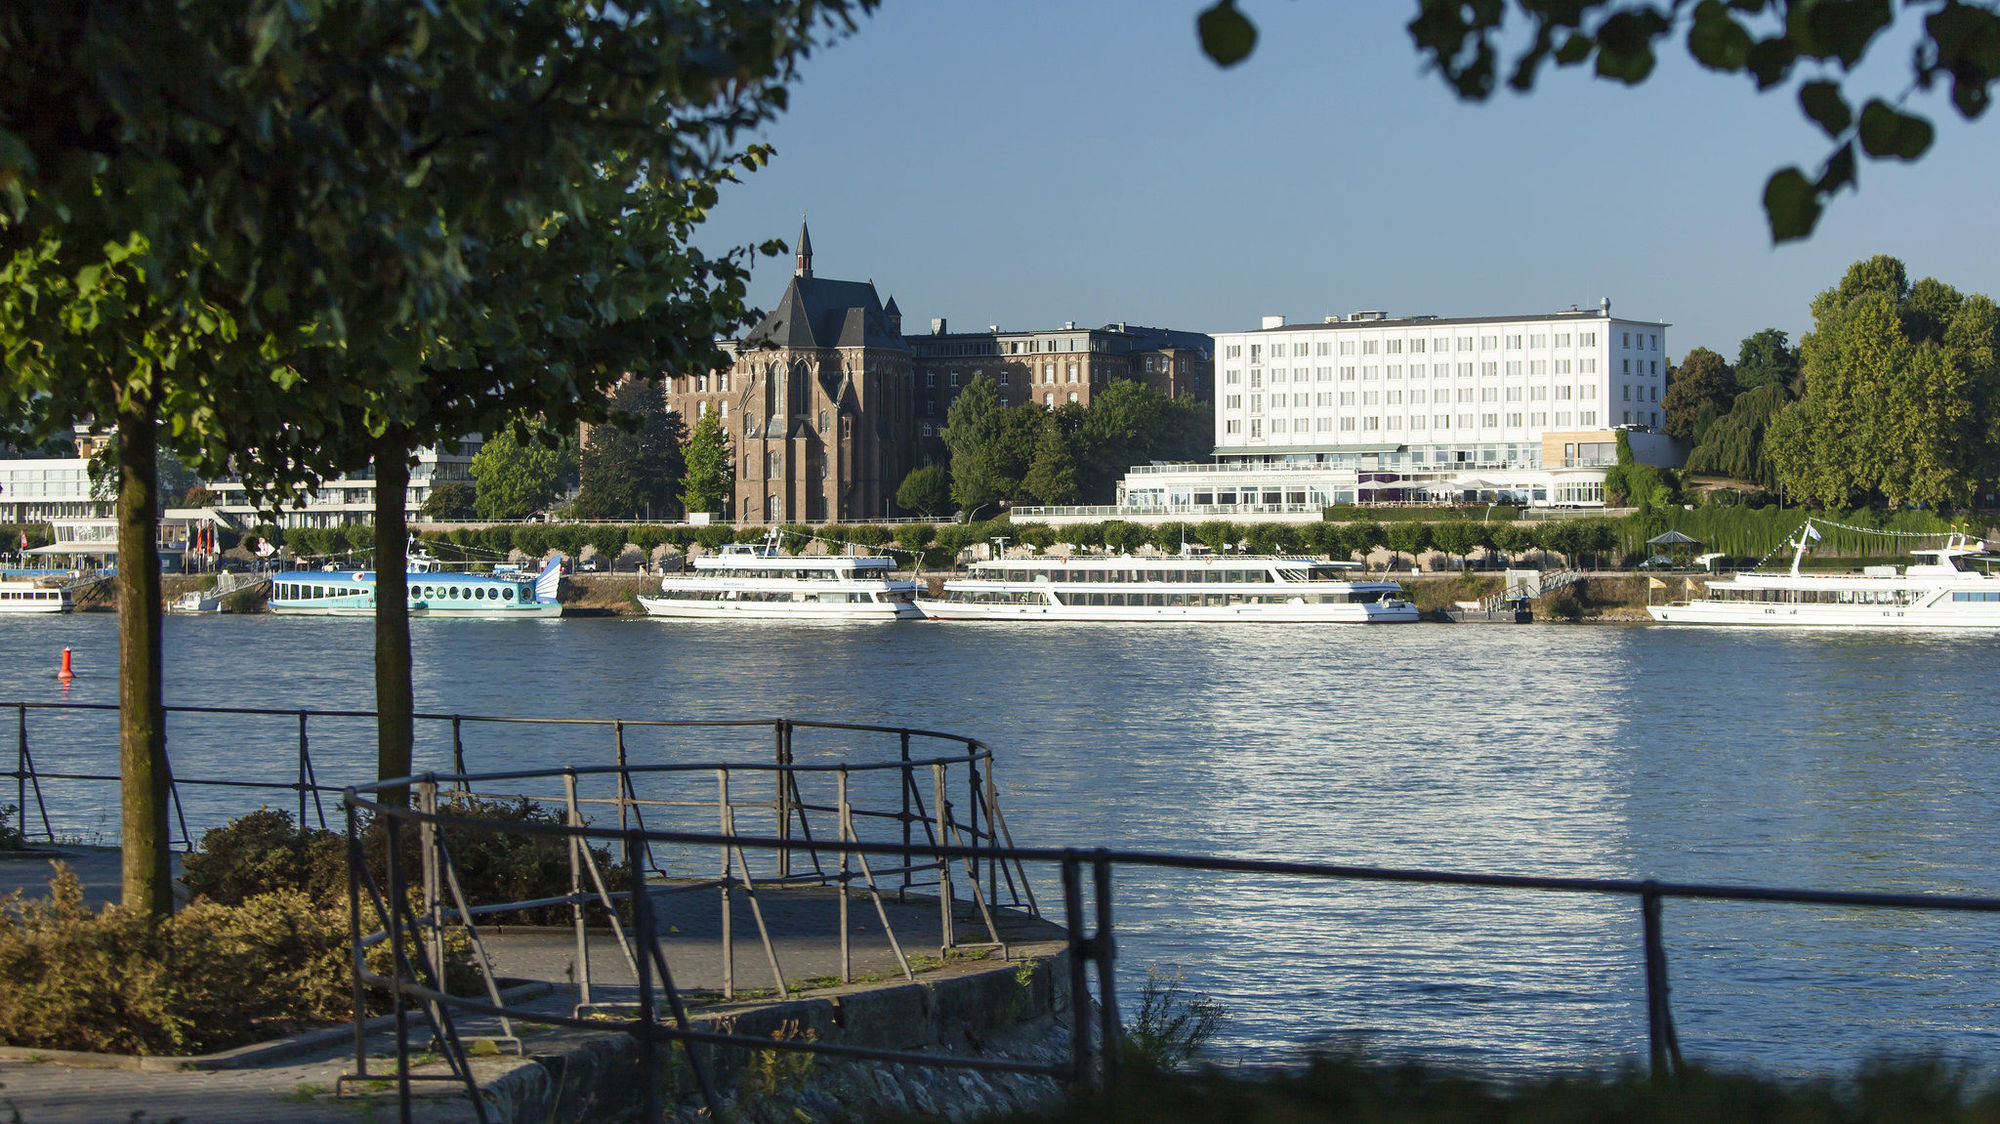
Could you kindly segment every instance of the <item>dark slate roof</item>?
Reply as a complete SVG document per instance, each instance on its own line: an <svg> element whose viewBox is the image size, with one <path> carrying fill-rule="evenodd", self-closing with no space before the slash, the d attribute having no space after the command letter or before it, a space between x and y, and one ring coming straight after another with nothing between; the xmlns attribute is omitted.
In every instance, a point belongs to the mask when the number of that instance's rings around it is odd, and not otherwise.
<svg viewBox="0 0 2000 1124"><path fill-rule="evenodd" d="M901 335L891 329L885 310L872 284L794 275L778 305L745 337L746 345L809 349L863 347L909 351Z"/></svg>

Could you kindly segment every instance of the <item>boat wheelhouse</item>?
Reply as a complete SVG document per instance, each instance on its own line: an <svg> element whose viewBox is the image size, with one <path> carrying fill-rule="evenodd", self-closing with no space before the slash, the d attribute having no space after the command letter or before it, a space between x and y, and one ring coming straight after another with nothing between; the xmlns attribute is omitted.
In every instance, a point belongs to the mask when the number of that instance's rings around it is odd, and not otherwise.
<svg viewBox="0 0 2000 1124"><path fill-rule="evenodd" d="M482 618L553 617L562 614L556 594L561 574L561 555L555 556L535 578L462 573L437 569L433 561L422 556L412 556L407 576L408 612L413 617L459 617ZM268 608L277 615L375 616L376 574L370 571L297 571L274 574Z"/></svg>
<svg viewBox="0 0 2000 1124"><path fill-rule="evenodd" d="M1305 557L1213 555L1189 547L1179 556L1084 556L1005 559L972 563L967 577L944 582L944 599L918 602L925 616L946 620L1250 622L1289 623L1410 623L1419 615L1397 582L1356 580L1358 565Z"/></svg>
<svg viewBox="0 0 2000 1124"><path fill-rule="evenodd" d="M769 619L843 621L883 621L920 617L915 601L918 586L914 580L895 578L896 562L889 557L836 555L812 556L783 554L772 535L760 544L726 544L720 552L695 559L693 571L663 576L659 596L638 598L643 608L652 616L694 619Z"/></svg>
<svg viewBox="0 0 2000 1124"><path fill-rule="evenodd" d="M63 584L67 573L23 571L0 573L0 614L42 614L70 612L75 607L72 592Z"/></svg>
<svg viewBox="0 0 2000 1124"><path fill-rule="evenodd" d="M1790 571L1782 574L1747 572L1707 582L1704 596L1647 607L1649 614L1662 623L1686 624L1853 628L2000 628L2000 577L1989 568L1997 560L1983 542L1955 533L1942 546L1910 551L1916 561L1904 566L1867 566L1859 573L1806 573L1801 570L1803 555L1821 537L1810 520L1800 528Z"/></svg>

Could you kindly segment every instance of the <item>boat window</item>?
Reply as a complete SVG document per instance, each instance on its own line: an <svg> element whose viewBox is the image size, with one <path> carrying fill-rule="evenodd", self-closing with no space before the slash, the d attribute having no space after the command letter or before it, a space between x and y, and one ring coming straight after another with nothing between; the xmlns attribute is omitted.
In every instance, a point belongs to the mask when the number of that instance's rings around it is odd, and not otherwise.
<svg viewBox="0 0 2000 1124"><path fill-rule="evenodd" d="M502 589L502 596L503 600L511 600L515 594L512 588Z"/></svg>

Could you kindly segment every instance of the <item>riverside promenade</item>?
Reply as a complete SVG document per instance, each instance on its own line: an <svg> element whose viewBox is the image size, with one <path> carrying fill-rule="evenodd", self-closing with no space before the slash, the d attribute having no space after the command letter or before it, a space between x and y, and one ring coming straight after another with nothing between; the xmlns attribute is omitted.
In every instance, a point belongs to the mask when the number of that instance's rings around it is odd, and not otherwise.
<svg viewBox="0 0 2000 1124"><path fill-rule="evenodd" d="M936 900L887 901L891 925L905 952L934 966L905 981L871 904L855 901L849 917L855 984L834 986L842 969L833 890L758 890L776 958L794 992L791 1002L778 1003L763 945L741 901L733 916L734 985L763 999L723 1003L721 916L717 894L664 895L654 903L659 934L675 983L690 999L694 1019L756 1035L787 1024L873 1045L958 1053L1060 1056L1067 1033L1053 1021L1062 1009L1064 932L1059 926L1006 911L995 912L1008 955L939 957L940 923ZM371 1082L356 1095L335 1097L336 1083L354 1068L352 1028L336 1027L236 1056L232 1068L176 1069L170 1059L57 1056L52 1051L0 1048L0 1116L29 1124L84 1124L112 1120L210 1122L307 1122L382 1119L396 1112L394 1034L386 1025L369 1037ZM470 1065L488 1097L490 1120L592 1119L593 1072L614 1084L628 1036L542 1027L516 1021L522 1054L475 1052ZM569 928L538 930L507 927L484 934L497 974L514 981L521 1008L568 1015L574 1002L575 936ZM0 893L45 894L53 858L75 869L93 906L116 900L120 873L116 848L64 847L0 856ZM613 937L591 936L592 999L602 1005L632 998L635 980ZM414 1119L429 1122L476 1120L458 1081L420 1082ZM916 1084L888 1094L891 1104L924 1112L928 1093ZM1003 1093L993 1107L1055 1088L1044 1078ZM496 1033L492 1019L461 1019L464 1037ZM415 1072L446 1073L433 1062Z"/></svg>

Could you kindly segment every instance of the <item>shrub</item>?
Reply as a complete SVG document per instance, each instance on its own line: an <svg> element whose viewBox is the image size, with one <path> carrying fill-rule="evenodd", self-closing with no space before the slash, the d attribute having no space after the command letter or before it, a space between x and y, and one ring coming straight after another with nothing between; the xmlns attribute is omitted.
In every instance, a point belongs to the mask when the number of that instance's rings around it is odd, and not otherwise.
<svg viewBox="0 0 2000 1124"><path fill-rule="evenodd" d="M142 1054L197 1053L223 1049L286 1032L303 1023L339 1021L351 1016L351 982L346 911L330 909L297 892L259 896L237 907L199 901L167 919L113 905L96 914L82 903L81 883L67 866L58 863L48 902L29 902L14 894L0 908L0 975L9 985L0 991L0 1040L16 1046Z"/></svg>
<svg viewBox="0 0 2000 1124"><path fill-rule="evenodd" d="M1218 1030L1226 1011L1208 993L1185 991L1183 974L1177 967L1167 974L1149 967L1135 1021L1123 1028L1123 1058L1155 1072L1175 1069L1189 1061Z"/></svg>
<svg viewBox="0 0 2000 1124"><path fill-rule="evenodd" d="M711 525L696 530L693 541L707 550L714 551L724 545L737 541L737 530L729 525ZM753 535L748 541L755 541L756 535Z"/></svg>
<svg viewBox="0 0 2000 1124"><path fill-rule="evenodd" d="M26 849L25 836L11 820L20 811L16 805L0 806L0 850L16 851Z"/></svg>

